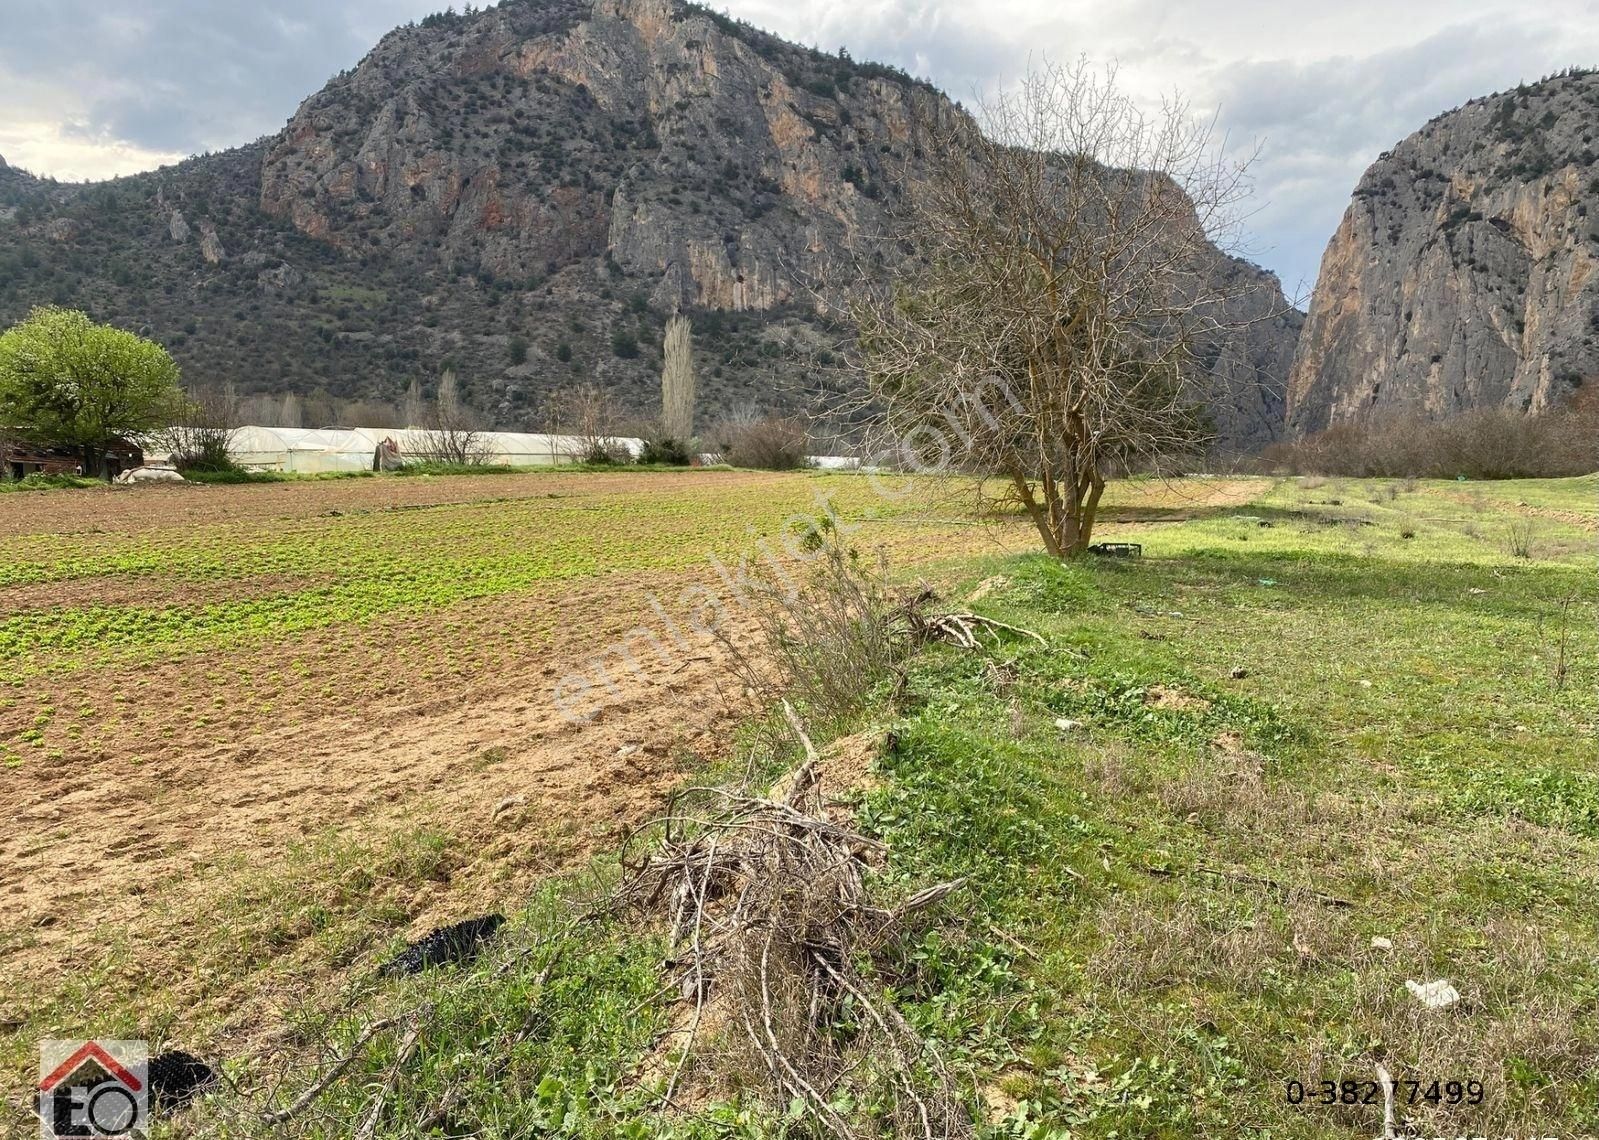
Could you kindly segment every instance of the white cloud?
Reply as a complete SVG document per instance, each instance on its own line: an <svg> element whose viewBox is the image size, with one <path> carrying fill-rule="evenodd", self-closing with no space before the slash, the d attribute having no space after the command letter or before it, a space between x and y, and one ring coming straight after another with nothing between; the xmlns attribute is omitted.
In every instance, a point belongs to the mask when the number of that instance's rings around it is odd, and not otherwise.
<svg viewBox="0 0 1599 1140"><path fill-rule="evenodd" d="M143 148L116 139L93 135L85 124L78 122L31 121L23 119L9 119L0 126L0 154L9 164L31 171L44 172L63 181L98 181L148 170L179 161L186 156L180 153Z"/></svg>
<svg viewBox="0 0 1599 1140"><path fill-rule="evenodd" d="M1307 296L1325 246L1366 166L1432 117L1473 98L1574 65L1599 64L1599 5L1590 0L1551 0L1538 8L1483 0L1413 0L1400 9L1387 0L1347 0L1335 5L1262 0L1137 0L1109 5L1099 0L996 0L984 4L905 0L731 0L730 11L780 33L828 48L847 43L854 55L880 58L926 74L957 99L1005 87L1039 55L1065 61L1081 54L1119 62L1119 83L1145 101L1178 90L1199 110L1220 109L1219 126L1239 145L1263 144L1254 172L1256 200L1248 223L1250 256L1278 272L1289 295Z"/></svg>

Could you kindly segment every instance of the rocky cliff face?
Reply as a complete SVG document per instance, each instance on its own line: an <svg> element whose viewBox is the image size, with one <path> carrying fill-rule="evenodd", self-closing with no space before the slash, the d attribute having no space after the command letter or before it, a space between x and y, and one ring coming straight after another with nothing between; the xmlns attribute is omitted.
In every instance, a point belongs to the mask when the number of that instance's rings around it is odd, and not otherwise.
<svg viewBox="0 0 1599 1140"><path fill-rule="evenodd" d="M60 270L101 315L177 336L181 364L241 380L247 389L397 398L411 378L454 365L474 399L507 425L531 421L548 391L575 380L601 379L639 413L653 407L662 324L675 308L694 318L705 423L734 404L786 409L815 391L836 346L849 335L817 285L882 230L902 175L916 177L918 121L962 113L932 88L891 69L809 51L677 0L512 0L470 16L442 15L389 34L362 63L307 100L280 134L253 147L86 192L68 209L83 244L110 244L108 264L142 263L140 275ZM1226 450L1251 449L1276 437L1297 323L1270 274L1218 255L1215 270L1255 287L1245 304L1286 314L1210 346L1217 421ZM18 314L23 297L5 292L7 231L0 227L0 319ZM20 236L42 248L38 218Z"/></svg>
<svg viewBox="0 0 1599 1140"><path fill-rule="evenodd" d="M1289 384L1289 429L1297 434L1400 411L1441 416L1488 405L1538 412L1561 403L1584 379L1599 378L1599 73L1578 73L1476 100L1429 123L1369 168L1325 254Z"/></svg>
<svg viewBox="0 0 1599 1140"><path fill-rule="evenodd" d="M943 105L940 95L899 75L811 53L667 0L606 0L590 5L547 1L504 5L475 17L394 32L356 69L308 101L266 155L260 206L306 234L351 249L378 238L386 248L433 241L448 262L501 275L557 275L574 264L605 260L648 284L651 305L768 311L790 302L822 253L846 246L865 224L876 222L887 169L904 161L913 147L910 104Z"/></svg>

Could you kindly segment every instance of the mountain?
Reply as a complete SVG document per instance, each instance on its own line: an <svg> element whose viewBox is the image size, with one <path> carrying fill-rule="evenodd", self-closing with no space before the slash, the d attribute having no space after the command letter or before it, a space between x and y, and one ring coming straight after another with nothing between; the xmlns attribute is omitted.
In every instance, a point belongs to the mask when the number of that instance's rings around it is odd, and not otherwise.
<svg viewBox="0 0 1599 1140"><path fill-rule="evenodd" d="M26 172L8 165L4 158L0 155L0 217L9 217L8 204L14 199L20 201L23 196L37 192L39 182Z"/></svg>
<svg viewBox="0 0 1599 1140"><path fill-rule="evenodd" d="M704 424L739 406L785 410L851 382L831 364L850 330L815 288L842 264L864 257L890 271L895 249L875 243L904 175L917 176L919 121L963 113L932 87L891 68L804 49L697 6L664 0L509 0L479 13L438 15L388 34L361 63L307 100L279 135L148 174L77 188L30 180L0 187L0 320L14 320L42 299L83 306L102 319L145 330L171 347L190 380L231 379L246 392L397 402L410 381L454 366L469 396L505 427L537 422L544 397L565 384L596 378L640 415L656 406L662 327L675 306L693 318ZM1215 382L1214 416L1226 450L1250 449L1276 438L1298 321L1269 273L1217 253L1214 271L1252 287L1238 314L1262 319L1205 347Z"/></svg>
<svg viewBox="0 0 1599 1140"><path fill-rule="evenodd" d="M1288 420L1294 434L1405 410L1439 417L1479 406L1539 411L1560 405L1583 380L1599 380L1599 72L1574 72L1473 101L1434 120L1384 155L1366 172L1324 256L1289 383Z"/></svg>

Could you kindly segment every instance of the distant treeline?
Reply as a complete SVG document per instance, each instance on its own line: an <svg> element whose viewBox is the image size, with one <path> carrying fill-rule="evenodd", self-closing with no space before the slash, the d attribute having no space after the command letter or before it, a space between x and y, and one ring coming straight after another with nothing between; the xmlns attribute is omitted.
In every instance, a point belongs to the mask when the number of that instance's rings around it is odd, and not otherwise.
<svg viewBox="0 0 1599 1140"><path fill-rule="evenodd" d="M1268 469L1287 473L1366 477L1468 478L1472 479L1549 478L1587 474L1599 470L1599 386L1589 386L1563 408L1530 416L1506 409L1477 409L1440 421L1418 414L1397 415L1378 422L1340 425L1293 443L1276 444L1266 449L1260 462Z"/></svg>

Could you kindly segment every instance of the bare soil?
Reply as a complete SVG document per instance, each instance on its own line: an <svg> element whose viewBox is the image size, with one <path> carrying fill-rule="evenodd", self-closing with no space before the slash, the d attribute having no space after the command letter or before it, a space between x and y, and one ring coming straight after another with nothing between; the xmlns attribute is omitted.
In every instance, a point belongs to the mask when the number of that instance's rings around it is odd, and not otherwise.
<svg viewBox="0 0 1599 1140"><path fill-rule="evenodd" d="M614 573L545 582L527 590L296 635L260 637L161 657L32 676L23 690L0 688L0 730L23 731L39 706L54 709L50 749L0 774L0 1028L31 1025L38 1002L60 994L84 949L113 938L134 944L143 969L172 974L167 993L206 995L192 1017L236 1042L289 1001L243 976L222 987L185 976L236 914L218 915L214 905L254 875L297 876L296 851L328 834L363 843L425 827L467 855L396 902L410 934L487 909L512 910L542 876L578 864L654 814L688 772L727 754L733 722L749 711L708 637L677 647L648 608L651 596L674 600L686 585L716 584L706 565L682 570ZM496 500L677 494L700 479L722 496L743 487L756 497L773 475L557 475L351 480L229 487L154 487L8 496L0 505L0 535L114 533L176 548L201 528L257 529L285 519ZM194 582L135 576L0 586L0 612L11 614L90 605L173 606L307 588L307 575ZM554 687L642 624L652 627L670 652L663 660L648 640L631 644L639 668L613 663L603 709L579 724L556 707ZM901 566L982 548L995 536L979 528L922 528L869 525L859 537Z"/></svg>

